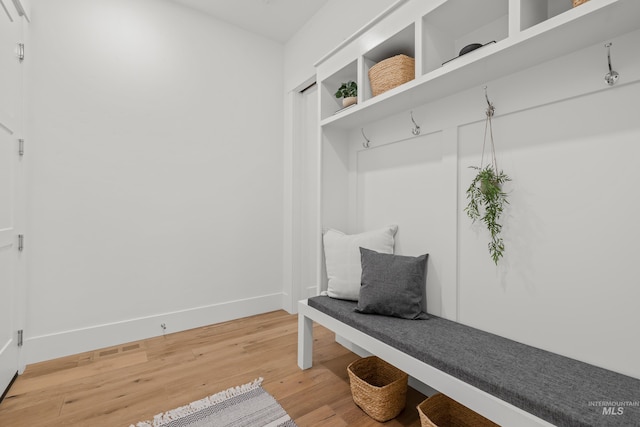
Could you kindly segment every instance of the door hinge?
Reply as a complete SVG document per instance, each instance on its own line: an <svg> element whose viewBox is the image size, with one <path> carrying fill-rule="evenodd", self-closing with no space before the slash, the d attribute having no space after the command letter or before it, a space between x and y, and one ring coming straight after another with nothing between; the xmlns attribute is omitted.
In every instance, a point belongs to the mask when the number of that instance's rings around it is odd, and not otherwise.
<svg viewBox="0 0 640 427"><path fill-rule="evenodd" d="M21 234L19 235L18 236L18 249L21 253L24 249L24 236L25 235Z"/></svg>
<svg viewBox="0 0 640 427"><path fill-rule="evenodd" d="M18 152L21 157L24 155L24 148L25 140L23 139L19 139L18 141L19 145L19 149Z"/></svg>
<svg viewBox="0 0 640 427"><path fill-rule="evenodd" d="M24 43L18 43L17 56L20 62L23 62L25 58L25 47Z"/></svg>
<svg viewBox="0 0 640 427"><path fill-rule="evenodd" d="M23 331L22 329L17 331L17 343L18 347L22 347L23 345Z"/></svg>

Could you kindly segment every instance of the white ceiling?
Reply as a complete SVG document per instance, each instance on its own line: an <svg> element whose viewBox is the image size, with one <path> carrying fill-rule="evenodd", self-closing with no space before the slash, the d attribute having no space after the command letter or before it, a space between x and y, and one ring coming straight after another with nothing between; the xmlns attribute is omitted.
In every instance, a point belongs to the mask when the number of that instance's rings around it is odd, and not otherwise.
<svg viewBox="0 0 640 427"><path fill-rule="evenodd" d="M208 14L244 29L282 43L287 41L329 0L173 0L177 2Z"/></svg>

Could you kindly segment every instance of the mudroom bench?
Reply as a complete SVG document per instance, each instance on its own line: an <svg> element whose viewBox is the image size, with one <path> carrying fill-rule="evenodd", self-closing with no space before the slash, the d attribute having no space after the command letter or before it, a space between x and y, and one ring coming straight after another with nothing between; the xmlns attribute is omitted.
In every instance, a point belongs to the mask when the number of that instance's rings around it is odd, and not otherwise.
<svg viewBox="0 0 640 427"><path fill-rule="evenodd" d="M317 322L369 353L376 355L404 371L413 378L445 394L502 426L623 426L640 425L640 380L520 343L455 322L431 315L429 320L409 320L354 312L355 302L333 299L322 295L299 302L298 363L302 370L312 367L313 339L313 321Z"/></svg>

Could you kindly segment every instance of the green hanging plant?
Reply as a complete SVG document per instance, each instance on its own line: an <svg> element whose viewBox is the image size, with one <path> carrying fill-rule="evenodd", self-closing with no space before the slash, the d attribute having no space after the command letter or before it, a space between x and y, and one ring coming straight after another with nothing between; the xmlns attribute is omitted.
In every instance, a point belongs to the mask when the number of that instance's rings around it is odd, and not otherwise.
<svg viewBox="0 0 640 427"><path fill-rule="evenodd" d="M505 247L504 242L501 236L502 225L500 220L508 201L508 194L503 191L503 186L506 182L511 181L510 177L497 167L491 120L494 111L493 106L489 103L485 128L485 133L481 161L481 166L470 166L478 172L466 192L468 204L464 210L474 223L479 220L485 225L491 236L491 240L488 245L489 252L493 261L497 266L499 258L503 257ZM487 128L490 132L491 152L491 161L489 165L483 166L487 134Z"/></svg>

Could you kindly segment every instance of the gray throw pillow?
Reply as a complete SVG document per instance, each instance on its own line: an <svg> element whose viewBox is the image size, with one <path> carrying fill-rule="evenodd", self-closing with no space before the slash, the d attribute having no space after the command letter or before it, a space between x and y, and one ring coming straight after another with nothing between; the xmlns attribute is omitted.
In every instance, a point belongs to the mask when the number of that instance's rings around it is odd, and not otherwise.
<svg viewBox="0 0 640 427"><path fill-rule="evenodd" d="M358 303L355 311L362 313L377 314L398 317L408 319L428 319L427 313L422 312L423 289L425 283L427 254L416 257L379 253L365 248L360 248L362 268L361 286Z"/></svg>

